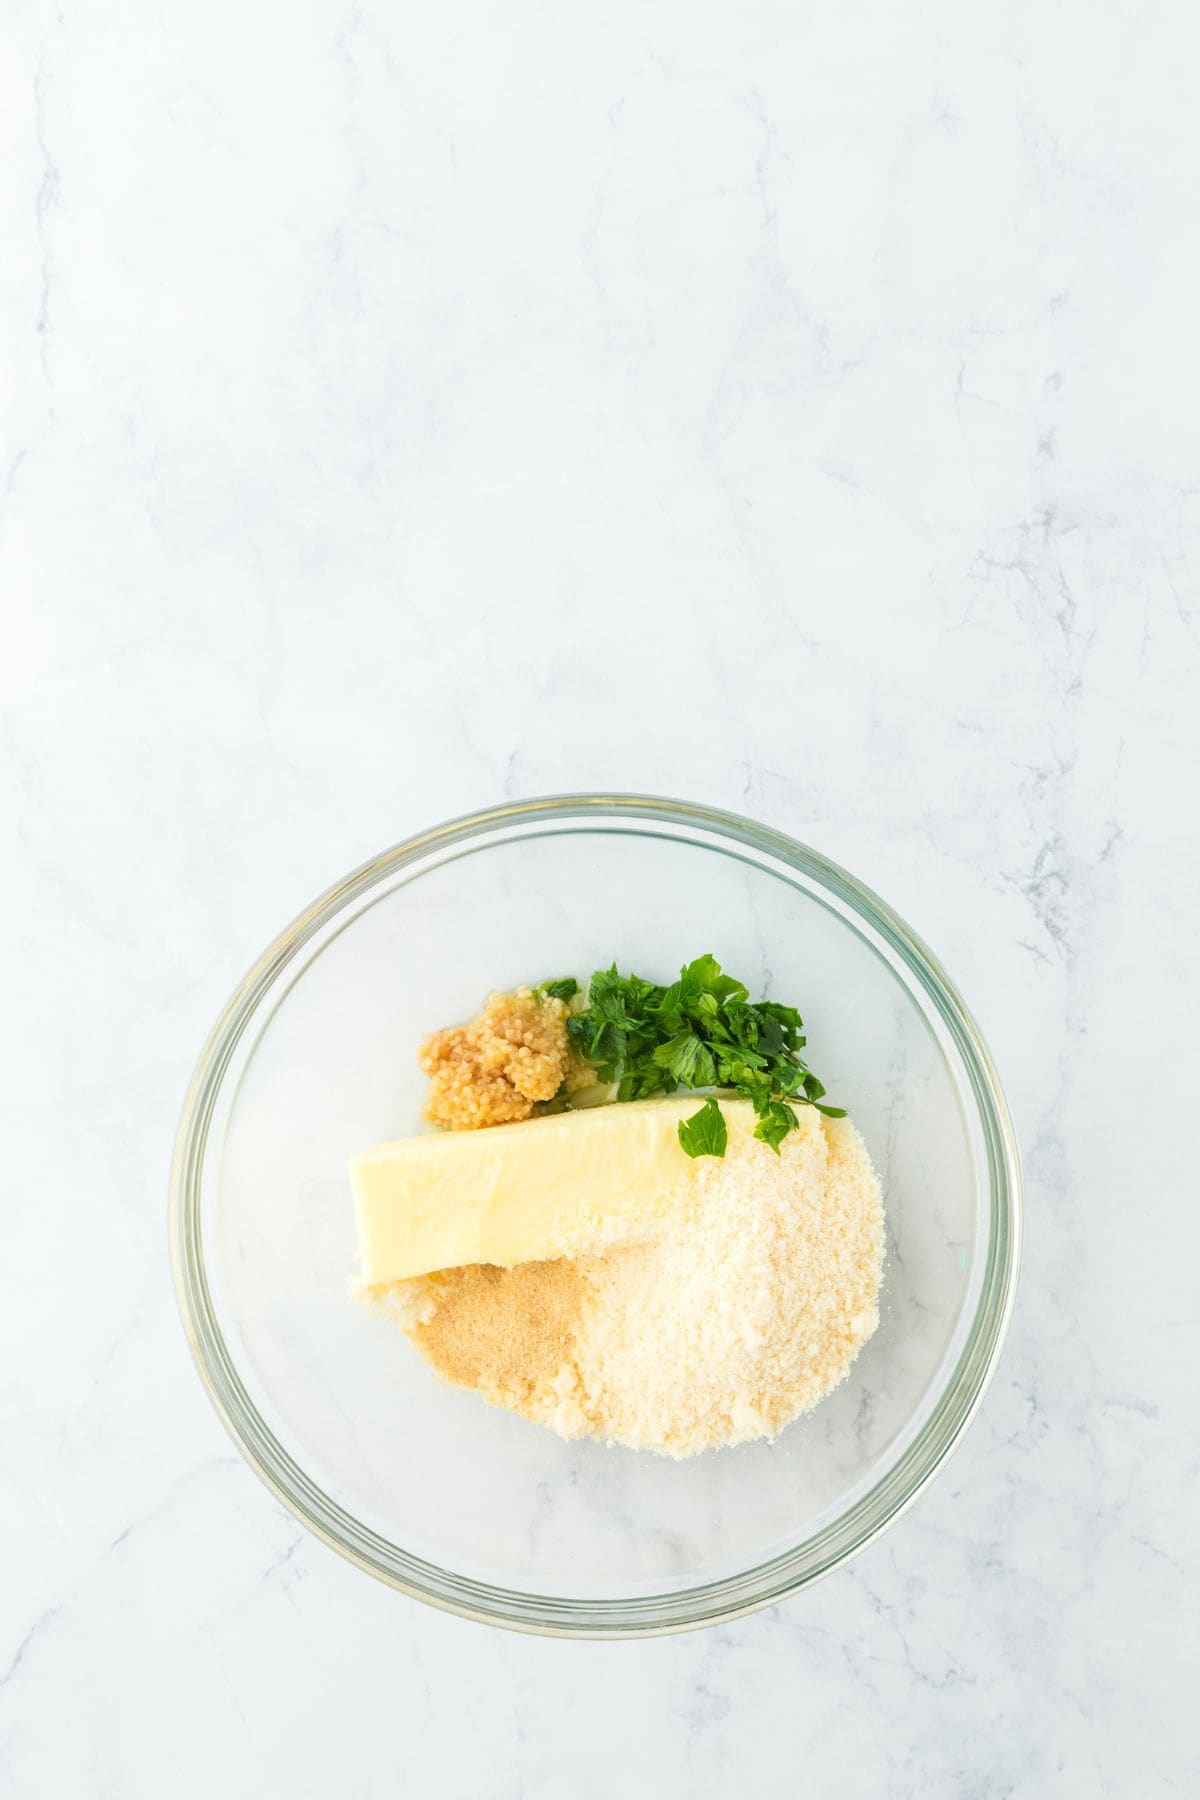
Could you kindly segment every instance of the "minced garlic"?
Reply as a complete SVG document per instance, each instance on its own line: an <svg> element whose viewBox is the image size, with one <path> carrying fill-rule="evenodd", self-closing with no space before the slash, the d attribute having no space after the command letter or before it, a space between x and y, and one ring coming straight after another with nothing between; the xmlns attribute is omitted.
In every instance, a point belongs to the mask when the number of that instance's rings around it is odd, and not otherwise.
<svg viewBox="0 0 1200 1800"><path fill-rule="evenodd" d="M567 1079L572 1064L566 1023L570 1008L560 999L538 994L526 987L511 993L493 993L479 1015L467 1025L437 1031L427 1038L419 1050L420 1068L431 1077L425 1113L432 1122L458 1131L529 1119L538 1103L552 1100Z"/></svg>

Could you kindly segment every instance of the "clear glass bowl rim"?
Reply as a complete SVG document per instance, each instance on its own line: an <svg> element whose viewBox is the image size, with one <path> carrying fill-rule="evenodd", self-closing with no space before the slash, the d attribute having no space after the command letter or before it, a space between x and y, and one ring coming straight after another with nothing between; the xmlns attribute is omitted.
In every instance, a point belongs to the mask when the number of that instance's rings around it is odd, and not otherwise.
<svg viewBox="0 0 1200 1800"><path fill-rule="evenodd" d="M984 1040L958 992L933 954L887 904L849 873L801 842L741 816L702 805L649 796L595 793L544 797L504 805L455 819L394 846L354 871L315 901L265 951L238 986L208 1038L189 1084L176 1137L170 1185L170 1253L177 1299L194 1360L217 1413L251 1468L300 1523L358 1567L410 1596L480 1622L547 1635L612 1640L654 1635L726 1621L769 1605L821 1579L862 1551L909 1507L945 1463L977 1411L1000 1356L1014 1305L1020 1259L1021 1189L1019 1154L1007 1103ZM990 1214L980 1299L962 1354L923 1429L871 1490L816 1534L760 1565L695 1587L626 1598L562 1598L488 1585L413 1557L354 1519L308 1477L278 1442L250 1399L220 1330L205 1269L200 1214L204 1158L217 1095L235 1046L265 995L312 935L379 880L436 849L540 822L591 818L697 827L708 834L774 857L834 895L882 936L932 1002L961 1055L978 1110L988 1161Z"/></svg>

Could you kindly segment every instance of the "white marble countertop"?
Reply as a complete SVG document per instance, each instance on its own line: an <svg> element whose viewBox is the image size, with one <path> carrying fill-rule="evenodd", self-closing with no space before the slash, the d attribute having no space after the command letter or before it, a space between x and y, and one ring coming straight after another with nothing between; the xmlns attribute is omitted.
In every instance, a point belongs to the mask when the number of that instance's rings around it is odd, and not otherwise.
<svg viewBox="0 0 1200 1800"><path fill-rule="evenodd" d="M325 0L179 8L28 0L11 11L0 66L0 765L3 1206L0 1329L0 1796L427 1795L452 1800L602 1800L630 1796L1170 1796L1197 1790L1195 1103L1200 867L1194 821L1200 631L1195 336L1200 290L1195 16L1183 0L1141 7L718 3L390 7ZM817 1590L729 1628L634 1645L563 1645L496 1633L424 1609L372 1583L301 1532L236 1457L192 1372L167 1277L164 1218L169 1141L198 1043L243 968L289 916L348 867L414 829L500 798L576 788L675 793L746 811L810 841L877 887L943 955L994 1044L1027 1153L1027 1254L1016 1322L992 1392L953 1465L891 1534Z"/></svg>

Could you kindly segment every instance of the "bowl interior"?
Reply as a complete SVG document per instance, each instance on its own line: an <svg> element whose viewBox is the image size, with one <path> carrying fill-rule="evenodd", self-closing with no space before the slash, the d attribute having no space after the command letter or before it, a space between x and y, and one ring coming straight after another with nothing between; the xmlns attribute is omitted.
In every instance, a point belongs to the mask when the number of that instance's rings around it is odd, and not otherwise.
<svg viewBox="0 0 1200 1800"><path fill-rule="evenodd" d="M917 983L874 933L813 879L710 838L688 839L643 823L569 821L449 846L440 857L389 870L289 957L250 1014L211 1123L200 1199L203 1254L219 1329L248 1397L285 1453L345 1514L406 1555L475 1582L527 1594L620 1599L692 1589L754 1568L811 1538L872 1488L913 1441L943 1393L973 1322L987 1233L987 1180L972 1099L956 1052ZM423 1084L413 1053L426 1031L472 1014L487 991L618 964L661 980L705 949L759 993L798 1004L806 1021L809 1061L861 1129L884 1183L888 1238L880 1327L839 1390L776 1440L673 1462L650 1454L569 1442L440 1383L396 1328L364 1313L347 1297L356 1251L346 1158L370 1143L419 1130Z"/></svg>

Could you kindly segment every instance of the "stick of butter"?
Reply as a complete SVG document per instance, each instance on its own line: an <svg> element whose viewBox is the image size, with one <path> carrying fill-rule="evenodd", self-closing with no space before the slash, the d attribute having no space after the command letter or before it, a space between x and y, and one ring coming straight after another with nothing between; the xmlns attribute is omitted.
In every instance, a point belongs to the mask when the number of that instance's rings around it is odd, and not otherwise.
<svg viewBox="0 0 1200 1800"><path fill-rule="evenodd" d="M432 1133L375 1146L354 1157L348 1165L355 1203L362 1281L372 1286L476 1262L504 1266L604 1249L648 1235L669 1210L686 1198L698 1165L679 1144L678 1123L695 1112L703 1099L694 1094L645 1101L613 1104L470 1131ZM752 1128L754 1116L749 1102L720 1099L730 1132Z"/></svg>

